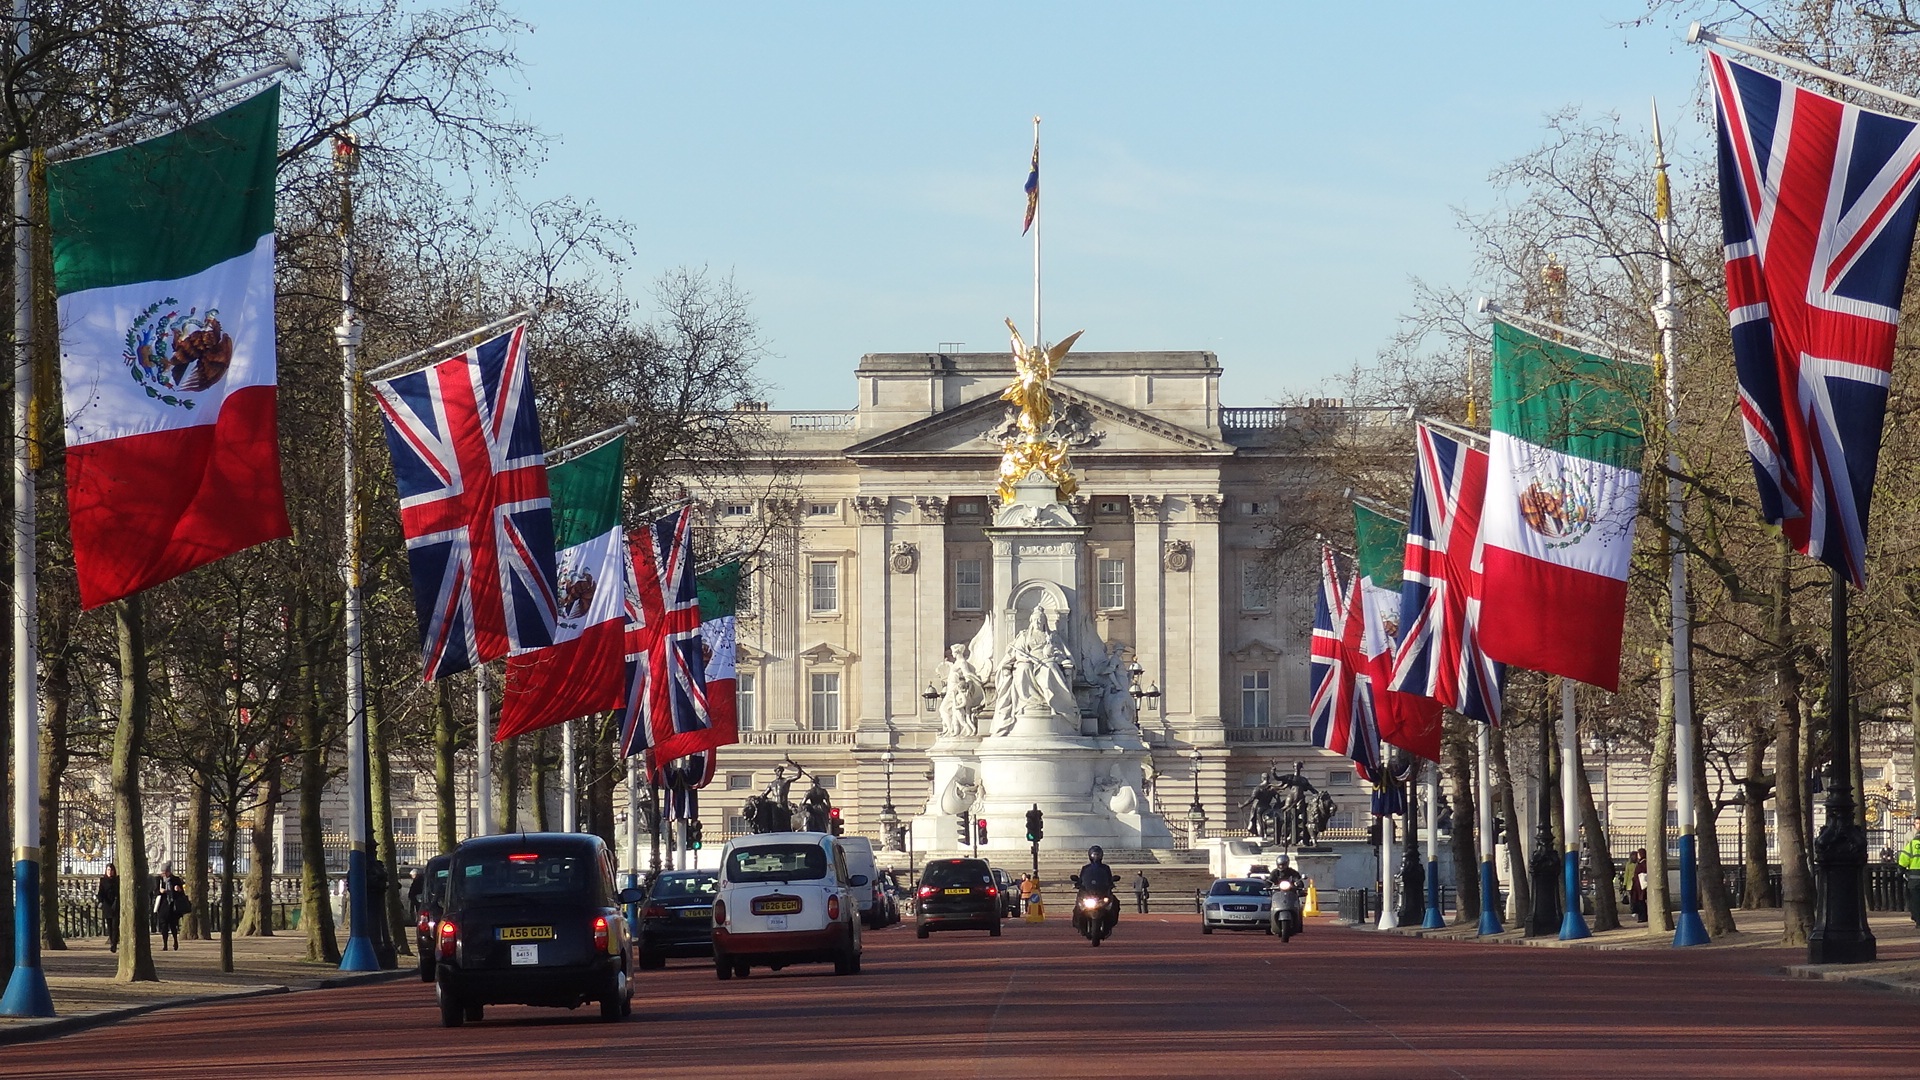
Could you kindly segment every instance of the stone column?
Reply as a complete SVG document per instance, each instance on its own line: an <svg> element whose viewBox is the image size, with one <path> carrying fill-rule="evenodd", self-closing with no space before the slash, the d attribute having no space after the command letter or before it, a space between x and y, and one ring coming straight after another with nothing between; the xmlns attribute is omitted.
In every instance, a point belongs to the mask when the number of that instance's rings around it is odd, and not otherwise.
<svg viewBox="0 0 1920 1080"><path fill-rule="evenodd" d="M917 554L912 593L914 600L911 637L912 657L900 659L902 680L911 680L901 693L913 715L912 726L938 728L936 716L925 711L925 702L919 695L929 682L936 681L947 646L950 572L946 548L946 497L922 495L914 499L919 521L911 530ZM991 664L991 657L978 662Z"/></svg>
<svg viewBox="0 0 1920 1080"><path fill-rule="evenodd" d="M1217 494L1199 494L1188 497L1194 517L1193 542L1194 609L1191 630L1191 668L1193 712L1196 725L1221 728L1222 640L1222 613L1227 610L1227 589L1222 577L1221 497Z"/></svg>
<svg viewBox="0 0 1920 1080"><path fill-rule="evenodd" d="M860 732L884 731L891 686L889 622L892 604L892 578L888 566L888 548L891 530L888 524L890 499L884 496L863 495L854 500L860 523L857 534L855 564L841 602L845 618L857 620L858 654L853 663L858 672L858 714L843 706L843 725Z"/></svg>
<svg viewBox="0 0 1920 1080"><path fill-rule="evenodd" d="M1165 607L1167 563L1161 517L1162 499L1155 495L1134 495L1130 497L1134 531L1134 639L1131 643L1137 663L1145 670L1141 678L1150 684L1167 685L1165 630ZM1143 703L1139 718L1144 735L1164 734L1162 700Z"/></svg>

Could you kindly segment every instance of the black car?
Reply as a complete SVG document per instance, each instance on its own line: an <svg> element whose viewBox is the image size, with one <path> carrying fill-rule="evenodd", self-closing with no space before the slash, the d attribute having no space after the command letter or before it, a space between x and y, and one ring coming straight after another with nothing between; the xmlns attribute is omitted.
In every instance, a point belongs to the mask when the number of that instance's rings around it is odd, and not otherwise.
<svg viewBox="0 0 1920 1080"><path fill-rule="evenodd" d="M421 982L433 982L435 967L435 936L443 907L447 870L451 857L445 854L432 858L420 871L409 891L416 923L416 948Z"/></svg>
<svg viewBox="0 0 1920 1080"><path fill-rule="evenodd" d="M712 869L660 873L650 884L643 899L638 938L638 967L649 970L663 968L668 957L710 957L712 953L712 907L718 885L718 873Z"/></svg>
<svg viewBox="0 0 1920 1080"><path fill-rule="evenodd" d="M996 889L998 889L1002 918L1014 918L1020 916L1018 883L1004 871L998 868L993 868L992 873Z"/></svg>
<svg viewBox="0 0 1920 1080"><path fill-rule="evenodd" d="M482 1019L484 1005L517 1004L571 1008L597 1001L602 1018L615 1022L631 1012L632 989L629 977L630 937L619 905L640 900L640 889L616 889L612 859L603 841L590 833L537 833L479 837L463 843L451 853L435 944L437 997L443 1025L451 1027Z"/></svg>
<svg viewBox="0 0 1920 1080"><path fill-rule="evenodd" d="M1002 901L991 868L985 860L973 858L955 858L930 861L923 871L915 896L916 936L925 940L934 929L985 929L993 936L1001 936Z"/></svg>

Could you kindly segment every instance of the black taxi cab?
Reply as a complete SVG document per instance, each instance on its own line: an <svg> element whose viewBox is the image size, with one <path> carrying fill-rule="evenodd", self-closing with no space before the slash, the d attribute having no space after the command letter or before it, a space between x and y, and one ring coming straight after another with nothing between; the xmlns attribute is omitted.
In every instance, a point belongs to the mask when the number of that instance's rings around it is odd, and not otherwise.
<svg viewBox="0 0 1920 1080"><path fill-rule="evenodd" d="M640 890L616 888L612 856L597 835L572 833L523 833L470 839L451 852L442 897L444 907L435 930L435 983L442 1024L451 1027L482 1019L485 1005L516 1004L570 1008L597 1001L602 1018L614 1022L631 1013L630 936L619 905L640 900Z"/></svg>

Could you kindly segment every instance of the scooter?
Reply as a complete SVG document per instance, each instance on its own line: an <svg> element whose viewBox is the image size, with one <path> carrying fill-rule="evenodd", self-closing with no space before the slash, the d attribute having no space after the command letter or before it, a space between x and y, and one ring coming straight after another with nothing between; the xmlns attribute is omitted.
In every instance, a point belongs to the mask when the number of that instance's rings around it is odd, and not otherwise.
<svg viewBox="0 0 1920 1080"><path fill-rule="evenodd" d="M1303 927L1302 916L1303 897L1298 883L1290 878L1282 878L1272 887L1271 896L1272 926L1271 932L1278 935L1284 944L1294 935L1300 933Z"/></svg>
<svg viewBox="0 0 1920 1080"><path fill-rule="evenodd" d="M1117 901L1111 894L1080 890L1077 894L1072 917L1072 925L1076 931L1087 937L1092 947L1098 947L1105 938L1110 937L1118 918ZM1072 879L1077 888L1080 882L1077 874Z"/></svg>

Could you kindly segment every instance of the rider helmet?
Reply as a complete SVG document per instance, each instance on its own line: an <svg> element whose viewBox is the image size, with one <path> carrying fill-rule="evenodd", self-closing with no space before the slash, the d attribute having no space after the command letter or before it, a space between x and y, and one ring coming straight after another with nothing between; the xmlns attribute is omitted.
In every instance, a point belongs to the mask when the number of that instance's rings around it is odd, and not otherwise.
<svg viewBox="0 0 1920 1080"><path fill-rule="evenodd" d="M1088 856L1091 861L1097 863L1103 862L1103 850L1099 845L1094 845L1088 849Z"/></svg>
<svg viewBox="0 0 1920 1080"><path fill-rule="evenodd" d="M1278 866L1282 868L1287 868L1290 864L1289 856L1283 854L1278 856L1276 861Z"/></svg>

